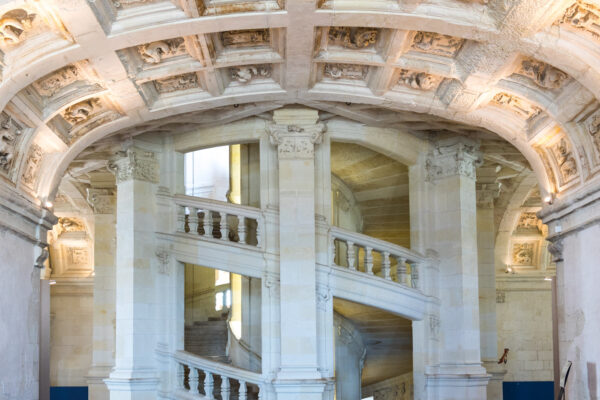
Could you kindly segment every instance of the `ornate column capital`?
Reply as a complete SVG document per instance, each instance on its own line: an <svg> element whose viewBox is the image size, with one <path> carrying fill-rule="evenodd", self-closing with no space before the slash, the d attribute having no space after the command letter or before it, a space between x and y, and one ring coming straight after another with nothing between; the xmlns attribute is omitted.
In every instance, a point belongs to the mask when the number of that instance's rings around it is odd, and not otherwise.
<svg viewBox="0 0 600 400"><path fill-rule="evenodd" d="M152 183L159 183L159 165L156 153L131 146L125 151L119 153L109 164L109 169L114 172L117 184L130 180L137 180L146 181Z"/></svg>
<svg viewBox="0 0 600 400"><path fill-rule="evenodd" d="M456 138L444 139L435 142L433 150L426 161L426 165L429 181L434 181L448 177L458 175L476 180L476 169L482 162L481 155L479 149L479 144L472 140L462 137L454 137Z"/></svg>
<svg viewBox="0 0 600 400"><path fill-rule="evenodd" d="M501 184L498 182L493 183L477 183L476 187L477 199L477 208L494 208L494 200L499 197Z"/></svg>
<svg viewBox="0 0 600 400"><path fill-rule="evenodd" d="M321 123L310 125L285 125L273 123L267 126L267 131L269 135L270 142L278 147L278 154L280 159L310 159L314 158L314 145L322 142L323 135L326 130L325 124Z"/></svg>
<svg viewBox="0 0 600 400"><path fill-rule="evenodd" d="M563 239L561 238L557 238L554 240L550 241L549 245L548 246L548 250L552 256L554 262L562 262L563 260Z"/></svg>
<svg viewBox="0 0 600 400"><path fill-rule="evenodd" d="M115 206L116 202L116 197L114 192L112 189L102 188L87 188L87 200L94 212L94 214L113 214L117 208Z"/></svg>

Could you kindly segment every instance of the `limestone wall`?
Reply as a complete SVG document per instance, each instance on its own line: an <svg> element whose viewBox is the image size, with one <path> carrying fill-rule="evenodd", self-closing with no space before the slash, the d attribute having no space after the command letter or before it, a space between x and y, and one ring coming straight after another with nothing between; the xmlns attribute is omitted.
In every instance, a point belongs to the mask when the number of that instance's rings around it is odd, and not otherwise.
<svg viewBox="0 0 600 400"><path fill-rule="evenodd" d="M498 348L500 355L504 348L509 348L508 362L505 366L507 372L504 382L553 381L552 312L552 294L549 282L545 281L541 277L531 281L509 277L498 282L497 303Z"/></svg>
<svg viewBox="0 0 600 400"><path fill-rule="evenodd" d="M86 376L92 363L93 315L93 287L90 281L78 280L74 282L59 282L51 287L51 336L50 359L50 386L87 386Z"/></svg>
<svg viewBox="0 0 600 400"><path fill-rule="evenodd" d="M0 400L38 400L38 393L39 325L40 289L39 270L34 267L33 245L8 231L0 229L0 297Z"/></svg>

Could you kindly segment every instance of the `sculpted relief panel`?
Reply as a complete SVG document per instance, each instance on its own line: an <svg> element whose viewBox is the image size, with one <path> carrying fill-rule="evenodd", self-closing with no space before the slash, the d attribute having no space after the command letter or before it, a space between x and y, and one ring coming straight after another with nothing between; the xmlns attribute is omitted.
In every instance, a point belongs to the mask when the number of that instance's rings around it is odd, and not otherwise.
<svg viewBox="0 0 600 400"><path fill-rule="evenodd" d="M23 128L6 113L2 112L0 116L0 171L7 173L12 169L14 161L16 158L20 143L21 143L23 134Z"/></svg>
<svg viewBox="0 0 600 400"><path fill-rule="evenodd" d="M340 79L353 80L365 80L368 72L369 67L364 65L346 64L325 64L324 71L324 75L328 78L336 80Z"/></svg>
<svg viewBox="0 0 600 400"><path fill-rule="evenodd" d="M200 87L197 73L188 73L186 74L178 75L159 79L154 81L154 85L156 89L156 91L160 94L170 93L178 91L201 88Z"/></svg>
<svg viewBox="0 0 600 400"><path fill-rule="evenodd" d="M20 42L23 32L31 28L33 20L36 16L35 14L31 14L27 11L23 9L16 9L6 13L0 17L0 36L4 44L16 44Z"/></svg>
<svg viewBox="0 0 600 400"><path fill-rule="evenodd" d="M249 66L233 67L229 69L231 78L233 80L243 84L247 84L254 79L259 78L270 78L272 70L271 65L266 64L264 65L257 65Z"/></svg>
<svg viewBox="0 0 600 400"><path fill-rule="evenodd" d="M562 137L552 148L552 152L556 161L559 170L563 180L563 182L569 182L573 178L574 178L578 175L577 164L574 155L571 150L570 145L565 137Z"/></svg>
<svg viewBox="0 0 600 400"><path fill-rule="evenodd" d="M531 104L525 100L519 97L505 93L501 92L494 96L493 102L497 104L505 107L509 109L516 114L523 118L527 120L531 120L543 112L541 108Z"/></svg>
<svg viewBox="0 0 600 400"><path fill-rule="evenodd" d="M411 45L411 49L421 52L429 53L446 57L454 57L464 44L464 39L436 33L420 31L415 34Z"/></svg>
<svg viewBox="0 0 600 400"><path fill-rule="evenodd" d="M426 91L433 90L437 88L441 82L443 78L441 77L423 72L410 71L405 69L401 69L399 73L398 84L414 89L422 90Z"/></svg>
<svg viewBox="0 0 600 400"><path fill-rule="evenodd" d="M513 244L512 261L513 265L520 266L533 266L536 262L536 252L537 242L527 242L525 243L517 243Z"/></svg>
<svg viewBox="0 0 600 400"><path fill-rule="evenodd" d="M149 64L157 64L162 62L167 59L187 54L185 43L183 38L176 38L162 41L158 41L142 45L138 47L138 51L143 61Z"/></svg>
<svg viewBox="0 0 600 400"><path fill-rule="evenodd" d="M216 15L245 12L270 11L282 10L285 6L284 0L257 0L235 1L229 1L225 2L221 0L195 0L196 7L199 15Z"/></svg>
<svg viewBox="0 0 600 400"><path fill-rule="evenodd" d="M31 189L33 189L36 181L36 177L42 161L43 155L44 154L41 147L36 144L32 144L29 149L29 153L22 175L22 183Z"/></svg>
<svg viewBox="0 0 600 400"><path fill-rule="evenodd" d="M258 29L256 30L239 30L222 32L220 35L221 42L225 48L243 48L259 46L270 46L270 29Z"/></svg>
<svg viewBox="0 0 600 400"><path fill-rule="evenodd" d="M377 29L370 28L350 27L330 27L328 34L329 44L355 50L358 49L365 49L373 47L376 43L378 38L379 32Z"/></svg>
<svg viewBox="0 0 600 400"><path fill-rule="evenodd" d="M569 77L566 73L543 62L530 58L522 60L520 68L515 73L528 77L537 85L546 89L555 89L559 88L567 81Z"/></svg>
<svg viewBox="0 0 600 400"><path fill-rule="evenodd" d="M600 8L590 3L581 1L578 1L567 9L562 17L558 22L559 24L575 30L580 31L597 39L600 38Z"/></svg>

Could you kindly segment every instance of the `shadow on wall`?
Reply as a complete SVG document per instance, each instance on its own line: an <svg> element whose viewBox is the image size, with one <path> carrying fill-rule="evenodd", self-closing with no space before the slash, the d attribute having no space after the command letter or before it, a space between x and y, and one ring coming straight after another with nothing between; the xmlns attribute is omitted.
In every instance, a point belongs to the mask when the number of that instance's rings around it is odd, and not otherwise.
<svg viewBox="0 0 600 400"><path fill-rule="evenodd" d="M50 400L88 400L88 387L50 387Z"/></svg>
<svg viewBox="0 0 600 400"><path fill-rule="evenodd" d="M554 383L551 381L538 381L536 382L503 382L503 400L554 400Z"/></svg>

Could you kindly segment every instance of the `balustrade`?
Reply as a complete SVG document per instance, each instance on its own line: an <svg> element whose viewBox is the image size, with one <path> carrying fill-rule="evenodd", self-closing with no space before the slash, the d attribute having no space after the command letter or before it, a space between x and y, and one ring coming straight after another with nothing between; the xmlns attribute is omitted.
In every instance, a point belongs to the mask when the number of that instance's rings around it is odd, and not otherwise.
<svg viewBox="0 0 600 400"><path fill-rule="evenodd" d="M240 369L183 351L179 351L174 354L173 358L177 364L177 376L175 396L178 399L215 399L228 400L232 399L247 400L259 400L264 398L264 383L261 375L250 371Z"/></svg>
<svg viewBox="0 0 600 400"><path fill-rule="evenodd" d="M174 199L177 209L177 231L191 235L201 239L227 241L255 247L262 247L261 240L261 231L262 217L259 209L217 201L181 195L176 195Z"/></svg>
<svg viewBox="0 0 600 400"><path fill-rule="evenodd" d="M359 271L371 275L375 275L387 280L394 281L402 285L419 289L419 267L426 261L425 257L413 251L397 245L333 226L330 231L330 261L333 266L345 267L353 271Z"/></svg>

